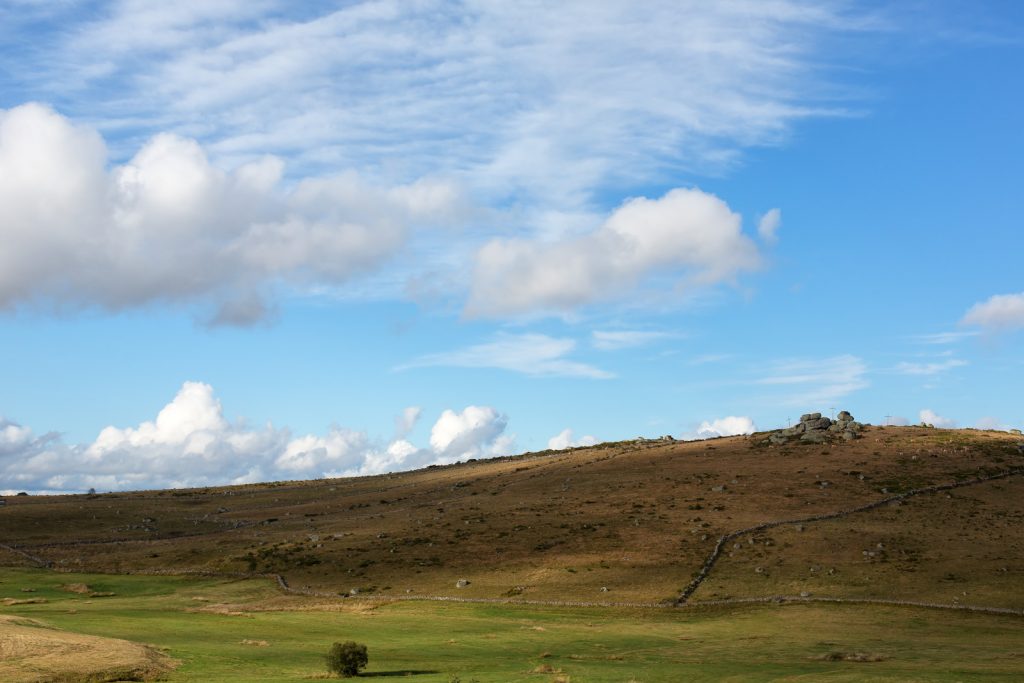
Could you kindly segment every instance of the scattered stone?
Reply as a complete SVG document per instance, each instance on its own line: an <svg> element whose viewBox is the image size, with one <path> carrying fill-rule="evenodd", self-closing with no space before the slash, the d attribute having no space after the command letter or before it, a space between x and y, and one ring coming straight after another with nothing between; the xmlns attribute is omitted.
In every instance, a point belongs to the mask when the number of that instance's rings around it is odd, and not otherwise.
<svg viewBox="0 0 1024 683"><path fill-rule="evenodd" d="M811 593L806 591L801 591L799 595L800 595L801 598L809 598L811 595Z"/></svg>
<svg viewBox="0 0 1024 683"><path fill-rule="evenodd" d="M801 441L818 444L826 442L828 438L826 434L819 431L809 431L800 436Z"/></svg>
<svg viewBox="0 0 1024 683"><path fill-rule="evenodd" d="M606 593L609 592L609 588L605 586L603 586L600 588L600 592Z"/></svg>
<svg viewBox="0 0 1024 683"><path fill-rule="evenodd" d="M810 413L802 415L799 423L786 428L774 431L767 437L767 443L774 445L783 445L793 438L798 438L802 441L809 443L818 444L829 442L833 436L851 442L863 428L862 424L854 420L852 414L844 410L839 413L835 421L823 416L819 413Z"/></svg>
<svg viewBox="0 0 1024 683"><path fill-rule="evenodd" d="M832 425L832 421L828 418L822 417L822 418L804 423L806 431L821 430L827 430Z"/></svg>
<svg viewBox="0 0 1024 683"><path fill-rule="evenodd" d="M724 492L726 489L725 485L718 485L720 486L716 486L711 489L712 492Z"/></svg>
<svg viewBox="0 0 1024 683"><path fill-rule="evenodd" d="M460 579L456 582L455 587L460 589L465 587L469 585L471 583L466 579Z"/></svg>

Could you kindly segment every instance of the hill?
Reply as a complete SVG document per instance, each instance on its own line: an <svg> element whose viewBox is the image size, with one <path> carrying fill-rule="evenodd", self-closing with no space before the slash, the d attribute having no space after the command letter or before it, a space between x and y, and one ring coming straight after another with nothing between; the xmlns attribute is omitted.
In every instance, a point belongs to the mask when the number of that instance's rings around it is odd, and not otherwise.
<svg viewBox="0 0 1024 683"><path fill-rule="evenodd" d="M443 596L462 598L634 603L761 598L768 596L889 600L1024 609L1024 539L1021 535L1024 459L1015 436L1001 432L900 427L865 427L857 438L779 439L768 433L695 442L637 441L479 461L380 476L197 489L9 499L0 512L0 563L9 566L48 564L59 570L101 572L194 572L281 574L293 588L332 595L357 593L404 597Z"/></svg>

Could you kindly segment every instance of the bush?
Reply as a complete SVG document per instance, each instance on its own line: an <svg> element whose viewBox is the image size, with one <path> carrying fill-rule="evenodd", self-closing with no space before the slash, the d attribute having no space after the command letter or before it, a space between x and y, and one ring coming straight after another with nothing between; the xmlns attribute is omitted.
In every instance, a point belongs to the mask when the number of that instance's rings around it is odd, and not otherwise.
<svg viewBox="0 0 1024 683"><path fill-rule="evenodd" d="M366 666L368 662L367 646L353 641L348 641L344 643L334 643L326 656L328 670L344 677L350 677L357 676L360 669Z"/></svg>

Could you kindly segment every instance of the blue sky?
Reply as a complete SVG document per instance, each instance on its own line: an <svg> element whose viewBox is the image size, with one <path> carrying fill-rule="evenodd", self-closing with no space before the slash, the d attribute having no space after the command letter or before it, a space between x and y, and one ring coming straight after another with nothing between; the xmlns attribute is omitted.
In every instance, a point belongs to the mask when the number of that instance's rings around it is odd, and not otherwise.
<svg viewBox="0 0 1024 683"><path fill-rule="evenodd" d="M0 490L69 491L191 485L376 472L497 454L662 434L688 438L779 427L803 412L848 409L864 421L1011 428L1024 426L1018 386L1024 376L1022 250L1024 11L1013 2L872 3L783 0L773 3L635 3L323 2L298 10L278 0L157 3L14 0L0 9Z"/></svg>

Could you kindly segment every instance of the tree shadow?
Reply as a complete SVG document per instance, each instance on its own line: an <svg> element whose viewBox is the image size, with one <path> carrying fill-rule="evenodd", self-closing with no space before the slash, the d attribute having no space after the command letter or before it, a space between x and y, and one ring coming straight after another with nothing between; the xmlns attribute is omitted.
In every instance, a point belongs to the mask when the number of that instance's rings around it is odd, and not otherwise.
<svg viewBox="0 0 1024 683"><path fill-rule="evenodd" d="M380 677L402 677L420 675L427 675L440 673L439 671L433 670L400 670L396 671L368 672L363 672L358 675L359 678Z"/></svg>

